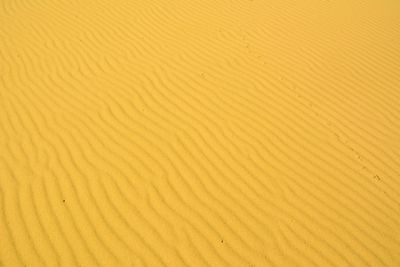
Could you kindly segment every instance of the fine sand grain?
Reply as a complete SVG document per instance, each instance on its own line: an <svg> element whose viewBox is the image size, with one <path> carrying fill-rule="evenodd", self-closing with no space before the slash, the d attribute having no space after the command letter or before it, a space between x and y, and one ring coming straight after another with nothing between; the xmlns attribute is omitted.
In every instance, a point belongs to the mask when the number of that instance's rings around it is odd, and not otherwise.
<svg viewBox="0 0 400 267"><path fill-rule="evenodd" d="M400 2L394 0L87 0L0 0L0 266L83 266L400 266Z"/></svg>

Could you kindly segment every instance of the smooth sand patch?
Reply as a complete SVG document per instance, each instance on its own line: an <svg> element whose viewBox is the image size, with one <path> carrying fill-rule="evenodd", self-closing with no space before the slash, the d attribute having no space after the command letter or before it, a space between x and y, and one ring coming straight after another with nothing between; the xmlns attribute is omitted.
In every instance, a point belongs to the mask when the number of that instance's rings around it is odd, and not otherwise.
<svg viewBox="0 0 400 267"><path fill-rule="evenodd" d="M398 1L320 0L295 1L289 0L205 0L201 1L173 0L128 1L124 0L0 0L0 266L367 266L400 266L400 5Z"/></svg>

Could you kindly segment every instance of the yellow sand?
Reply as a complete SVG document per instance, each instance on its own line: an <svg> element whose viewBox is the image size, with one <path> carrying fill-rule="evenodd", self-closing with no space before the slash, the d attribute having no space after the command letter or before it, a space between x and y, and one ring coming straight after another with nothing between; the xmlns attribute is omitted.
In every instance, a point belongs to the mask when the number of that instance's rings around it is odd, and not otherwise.
<svg viewBox="0 0 400 267"><path fill-rule="evenodd" d="M400 266L400 2L394 0L31 0L0 0L0 266L304 266Z"/></svg>

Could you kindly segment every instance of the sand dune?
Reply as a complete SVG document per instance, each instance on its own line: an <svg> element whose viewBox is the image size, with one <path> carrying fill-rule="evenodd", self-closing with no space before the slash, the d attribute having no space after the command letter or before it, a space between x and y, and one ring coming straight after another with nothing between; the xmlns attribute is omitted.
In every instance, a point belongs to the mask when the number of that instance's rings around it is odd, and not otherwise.
<svg viewBox="0 0 400 267"><path fill-rule="evenodd" d="M400 5L398 1L324 0L288 1L238 0L172 1L162 0L138 1L116 0L0 0L0 266L348 266L400 266Z"/></svg>

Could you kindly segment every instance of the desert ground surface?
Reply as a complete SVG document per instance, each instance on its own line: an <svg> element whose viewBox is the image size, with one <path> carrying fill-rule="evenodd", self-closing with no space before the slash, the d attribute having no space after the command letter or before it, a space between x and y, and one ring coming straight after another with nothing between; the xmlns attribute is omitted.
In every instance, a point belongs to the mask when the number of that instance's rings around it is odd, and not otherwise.
<svg viewBox="0 0 400 267"><path fill-rule="evenodd" d="M83 266L400 266L400 1L391 0L118 0L0 0L0 266Z"/></svg>

